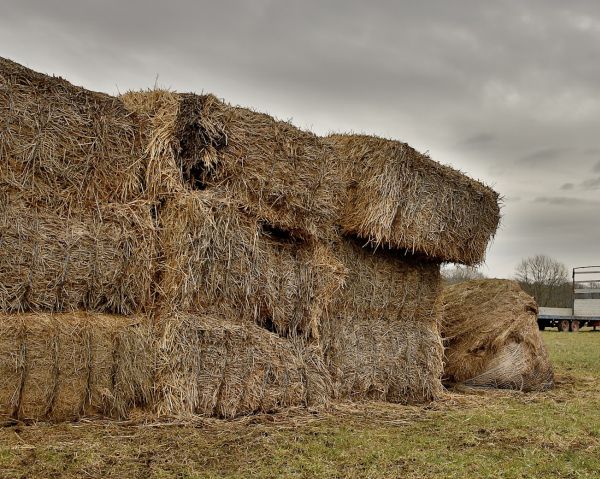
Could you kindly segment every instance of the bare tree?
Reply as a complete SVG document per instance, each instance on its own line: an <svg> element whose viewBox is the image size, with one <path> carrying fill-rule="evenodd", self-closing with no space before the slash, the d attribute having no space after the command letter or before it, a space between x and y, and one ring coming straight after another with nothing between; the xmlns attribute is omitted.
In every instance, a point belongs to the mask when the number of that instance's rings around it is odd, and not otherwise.
<svg viewBox="0 0 600 479"><path fill-rule="evenodd" d="M515 278L520 283L522 288L534 297L540 306L559 307L569 307L571 300L571 290L569 282L568 270L564 264L546 255L540 254L522 260L516 268Z"/></svg>
<svg viewBox="0 0 600 479"><path fill-rule="evenodd" d="M442 268L441 273L443 279L446 284L455 284L475 279L482 279L486 277L483 274L475 268L473 267L458 265L450 266Z"/></svg>

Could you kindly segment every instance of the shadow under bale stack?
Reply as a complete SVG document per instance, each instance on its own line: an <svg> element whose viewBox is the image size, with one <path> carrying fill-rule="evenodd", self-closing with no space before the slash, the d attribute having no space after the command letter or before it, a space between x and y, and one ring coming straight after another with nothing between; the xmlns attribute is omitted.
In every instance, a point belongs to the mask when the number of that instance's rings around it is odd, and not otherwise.
<svg viewBox="0 0 600 479"><path fill-rule="evenodd" d="M330 309L323 333L326 362L341 396L356 399L370 398L398 402L421 402L435 399L443 390L441 382L443 350L439 333L439 310L436 302L440 293L440 262L453 261L470 264L482 261L488 242L494 234L499 220L498 195L490 189L450 168L436 163L403 143L360 135L333 135L325 139L336 151L337 169L347 188L339 219L343 235L335 245L335 252L348 271L346 284Z"/></svg>
<svg viewBox="0 0 600 479"><path fill-rule="evenodd" d="M515 281L493 279L489 280L474 280L446 287L442 295L443 311L442 333L445 343L445 358L444 377L450 383L459 383L471 386L504 388L531 391L544 390L553 387L553 371L537 323L537 305L534 299L523 291Z"/></svg>
<svg viewBox="0 0 600 479"><path fill-rule="evenodd" d="M153 373L152 338L151 332L144 318L82 313L83 312L54 314L36 313L11 315L0 314L0 377L0 415L25 420L73 420L81 416L98 414L116 418L125 418L132 406L151 403Z"/></svg>

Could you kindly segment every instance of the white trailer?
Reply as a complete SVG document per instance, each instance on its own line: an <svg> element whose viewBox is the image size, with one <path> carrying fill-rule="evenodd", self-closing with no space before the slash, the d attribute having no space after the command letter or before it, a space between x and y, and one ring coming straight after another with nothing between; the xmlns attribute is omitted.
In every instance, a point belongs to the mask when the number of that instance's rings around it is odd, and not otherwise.
<svg viewBox="0 0 600 479"><path fill-rule="evenodd" d="M582 327L587 325L596 329L600 324L600 266L586 266L582 267L573 268L573 304L572 308L555 308L539 307L538 322L540 330L544 330L547 327L557 327L559 331L571 331L576 332Z"/></svg>

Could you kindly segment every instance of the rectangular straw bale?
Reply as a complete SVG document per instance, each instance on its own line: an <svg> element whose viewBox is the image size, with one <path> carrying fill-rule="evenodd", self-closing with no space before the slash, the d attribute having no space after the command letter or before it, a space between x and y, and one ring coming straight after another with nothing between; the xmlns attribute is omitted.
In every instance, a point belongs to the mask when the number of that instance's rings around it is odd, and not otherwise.
<svg viewBox="0 0 600 479"><path fill-rule="evenodd" d="M447 166L439 164L404 143L365 135L332 135L324 140L335 148L339 175L344 178L347 186L347 196L338 221L345 233L357 236L375 245L382 245L423 254L441 261L475 264L483 261L488 243L494 235L500 221L499 199L498 194L484 185Z"/></svg>
<svg viewBox="0 0 600 479"><path fill-rule="evenodd" d="M25 373L25 344L24 339L25 331L21 321L16 317L8 317L4 319L0 337L0 417L11 417L15 415L18 410L20 400L22 379Z"/></svg>
<svg viewBox="0 0 600 479"><path fill-rule="evenodd" d="M150 308L152 298L151 289L155 265L155 230L148 205L143 202L124 204L103 204L91 211L81 210L59 211L29 203L27 199L13 193L0 192L0 236L2 243L0 250L0 309L4 311L71 311L79 309L128 314Z"/></svg>
<svg viewBox="0 0 600 479"><path fill-rule="evenodd" d="M157 382L159 414L182 415L197 414L227 418L259 412L271 412L288 406L303 406L316 403L325 404L331 393L331 386L326 369L316 356L309 361L304 361L309 352L298 342L282 338L254 324L236 322L235 313L222 311L217 314L192 315L180 313L161 319L163 333L159 352ZM325 370L326 376L319 377Z"/></svg>
<svg viewBox="0 0 600 479"><path fill-rule="evenodd" d="M297 229L316 236L332 235L332 225L337 217L342 183L333 166L332 149L312 133L300 130L287 122L278 121L269 115L229 105L211 95L179 94L161 91L130 92L123 96L124 103L141 117L147 127L145 133L149 170L167 188L176 188L177 183L189 189L208 189L217 187L229 197L253 208L260 218L288 229Z"/></svg>
<svg viewBox="0 0 600 479"><path fill-rule="evenodd" d="M0 184L30 191L40 202L54 206L58 203L90 207L103 202L127 202L140 198L144 188L144 172L143 151L136 116L126 109L120 99L74 86L62 79L38 73L6 59L0 58L0 168Z"/></svg>
<svg viewBox="0 0 600 479"><path fill-rule="evenodd" d="M74 323L63 317L61 321L50 315L39 315L34 320L30 319L26 325L26 355L27 373L19 410L19 417L36 419L53 418L60 420L65 419L75 419L83 410L88 389L89 354L90 332L80 321Z"/></svg>
<svg viewBox="0 0 600 479"><path fill-rule="evenodd" d="M441 392L442 355L443 351L438 328L439 313L435 303L440 290L439 264L404 255L396 251L363 247L356 240L346 239L337 245L336 252L348 270L348 276L343 290L332 304L321 332L326 363L333 377L335 389L339 397L357 400L370 399L407 403L415 403L435 399Z"/></svg>
<svg viewBox="0 0 600 479"><path fill-rule="evenodd" d="M238 205L219 197L212 191L205 190L180 194L167 203L161 213L161 241L164 257L164 269L161 279L160 289L170 311L203 312L206 308L225 307L235 310L239 319L264 326L284 336L297 335L316 337L321 316L343 280L343 269L324 244L312 240L294 236L295 232L287 231L259 220L249 212L241 211Z"/></svg>
<svg viewBox="0 0 600 479"><path fill-rule="evenodd" d="M140 317L114 316L78 312L57 314L34 313L24 314L1 314L0 319L0 328L5 336L14 340L14 344L0 341L0 370L6 373L0 389L0 410L7 414L20 419L47 420L73 420L83 415L98 414L118 418L126 417L128 410L136 405L145 405L151 400L154 359L151 348L152 339L147 321Z"/></svg>

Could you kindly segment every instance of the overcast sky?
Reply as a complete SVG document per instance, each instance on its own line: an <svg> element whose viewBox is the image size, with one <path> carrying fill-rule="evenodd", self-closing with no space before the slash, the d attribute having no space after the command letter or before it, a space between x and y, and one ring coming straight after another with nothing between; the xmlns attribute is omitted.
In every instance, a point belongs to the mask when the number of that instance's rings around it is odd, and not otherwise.
<svg viewBox="0 0 600 479"><path fill-rule="evenodd" d="M58 74L79 85L111 94L158 85L181 91L211 92L233 103L255 108L323 135L331 131L353 131L381 135L405 141L440 162L449 164L494 187L505 199L502 224L482 270L488 276L511 277L520 258L544 252L571 266L600 264L600 1L585 1L373 1L281 0L213 1L68 0L58 1L3 0L0 21L0 54L42 72Z"/></svg>

